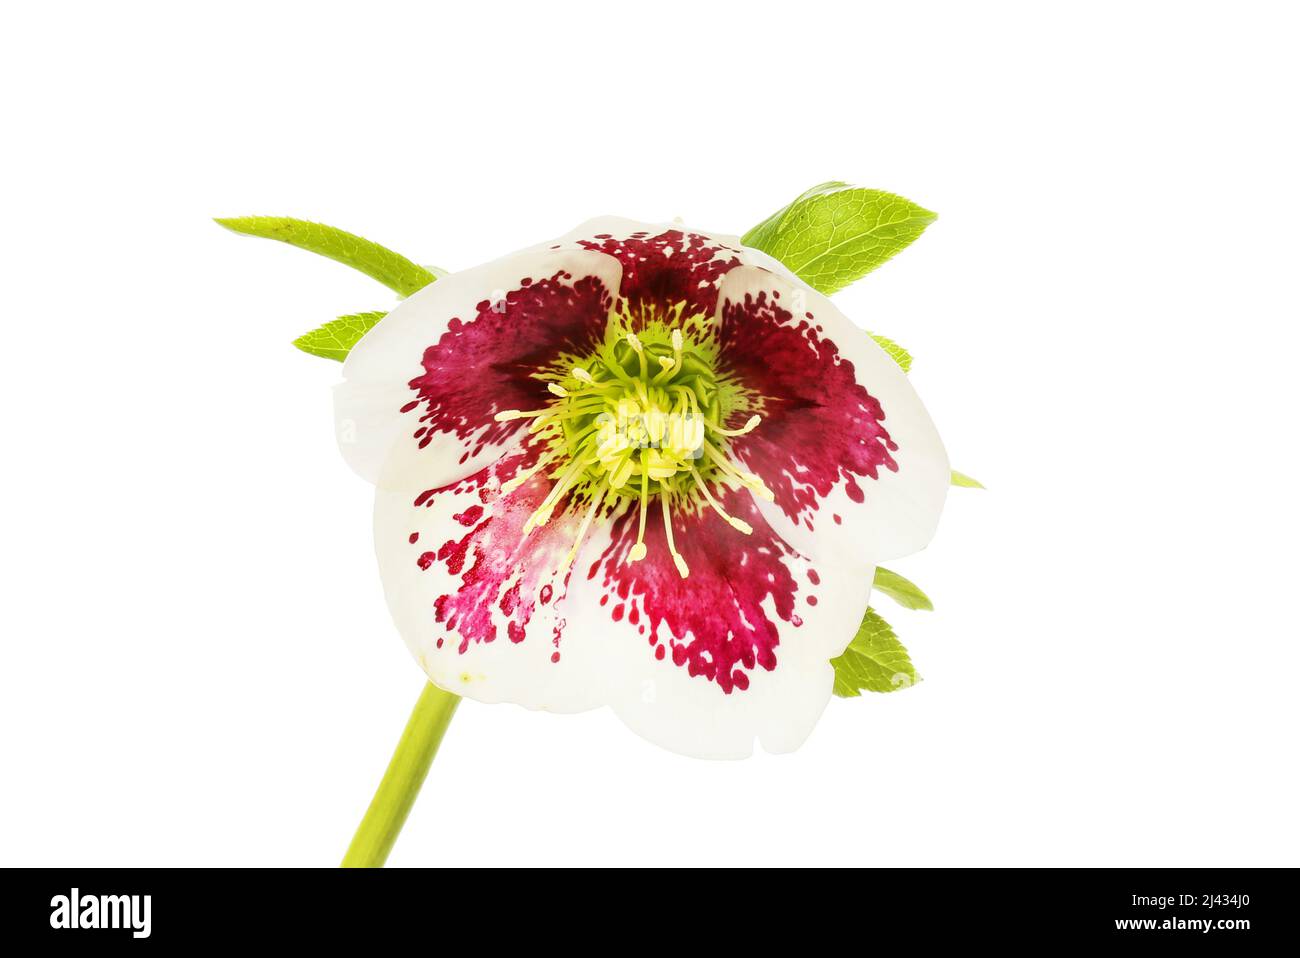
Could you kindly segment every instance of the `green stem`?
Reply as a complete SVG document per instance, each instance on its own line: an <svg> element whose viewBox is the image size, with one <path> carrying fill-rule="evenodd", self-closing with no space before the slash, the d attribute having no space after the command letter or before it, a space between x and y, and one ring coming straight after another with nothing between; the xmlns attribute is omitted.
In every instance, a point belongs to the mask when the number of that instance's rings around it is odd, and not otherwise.
<svg viewBox="0 0 1300 958"><path fill-rule="evenodd" d="M381 782L341 864L345 868L375 868L383 866L413 805L448 726L461 698L427 683L416 704Z"/></svg>

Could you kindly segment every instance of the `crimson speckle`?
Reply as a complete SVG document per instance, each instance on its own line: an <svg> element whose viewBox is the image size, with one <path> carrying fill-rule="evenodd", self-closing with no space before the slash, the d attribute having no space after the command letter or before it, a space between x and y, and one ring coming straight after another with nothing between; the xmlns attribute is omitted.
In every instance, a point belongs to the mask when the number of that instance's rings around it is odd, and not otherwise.
<svg viewBox="0 0 1300 958"><path fill-rule="evenodd" d="M405 412L421 408L420 423L428 426L431 432L418 441L423 447L436 433L449 433L480 448L501 444L520 430L521 422L495 422L495 411L506 408L530 408L548 394L536 380L516 374L519 367L538 368L565 352L590 352L601 340L613 295L596 276L584 276L569 284L560 272L509 293L504 302L479 301L475 319L465 324L454 318L437 342L427 347L421 360L424 372L408 383L418 398L402 407ZM475 370L472 376L464 375L467 368Z"/></svg>
<svg viewBox="0 0 1300 958"><path fill-rule="evenodd" d="M520 595L520 585L517 581L513 586L502 594L499 604L499 608L507 615L511 615L519 603Z"/></svg>
<svg viewBox="0 0 1300 958"><path fill-rule="evenodd" d="M585 241L579 244L586 248L606 253L618 259L624 267L620 295L627 300L633 314L638 314L643 303L658 306L667 303L687 302L698 311L711 312L716 304L718 280L741 262L736 252L701 235L673 229L652 237L637 233L625 240L618 240L607 234L594 237L600 242Z"/></svg>
<svg viewBox="0 0 1300 958"><path fill-rule="evenodd" d="M736 670L776 669L779 631L767 607L769 602L777 618L791 620L798 587L784 561L794 554L765 522L749 494L719 486L714 493L727 512L750 523L753 533L743 538L709 511L695 517L674 516L674 533L678 547L690 569L690 576L683 580L670 562L625 562L626 555L636 537L636 512L626 512L613 524L611 544L602 556L604 603L611 593L626 599L634 599L649 626L649 644L657 644L661 629L670 634L673 662L687 668L689 675L710 678L727 694L740 687L733 678ZM669 555L661 524L648 525L645 540L649 555ZM611 613L615 622L621 618L621 602Z"/></svg>
<svg viewBox="0 0 1300 958"><path fill-rule="evenodd" d="M414 544L418 541L419 537L419 532L413 532L408 536L408 541L410 544Z"/></svg>
<svg viewBox="0 0 1300 958"><path fill-rule="evenodd" d="M534 464L539 451L526 442L524 448L459 481L428 492L430 503L447 494L480 498L485 505L472 505L453 517L458 524L473 526L463 537L446 541L438 550L436 561L443 563L448 574L460 577L460 584L452 592L438 597L434 604L435 618L460 635L459 652L465 653L472 643L490 643L496 638L501 615L506 616L505 630L512 643L522 642L539 601L551 599L551 584L547 579L558 552L567 551L571 533L562 521L554 521L525 539L521 528L549 490L548 480L539 475L507 495L500 492L501 482Z"/></svg>
<svg viewBox="0 0 1300 958"><path fill-rule="evenodd" d="M857 380L852 362L843 361L835 344L821 335L808 318L797 319L762 291L724 304L720 343L726 363L738 379L765 397L762 427L734 441L733 451L740 460L766 480L780 509L793 521L810 528L820 502L842 480L849 500L863 503L865 496L857 478L876 478L881 468L897 472L897 465L890 453L897 447L884 427L885 411ZM805 441L807 436L817 436L815 444Z"/></svg>
<svg viewBox="0 0 1300 958"><path fill-rule="evenodd" d="M468 552L472 534L461 540L448 540L439 548L437 558L446 563L448 571L454 574L459 574L464 565Z"/></svg>
<svg viewBox="0 0 1300 958"><path fill-rule="evenodd" d="M472 526L479 521L482 516L484 511L483 506L477 504L470 507L463 512L455 514L453 518L462 525L468 527Z"/></svg>
<svg viewBox="0 0 1300 958"><path fill-rule="evenodd" d="M418 567L422 570L428 570L436 558L435 553L427 551L418 556L417 563Z"/></svg>

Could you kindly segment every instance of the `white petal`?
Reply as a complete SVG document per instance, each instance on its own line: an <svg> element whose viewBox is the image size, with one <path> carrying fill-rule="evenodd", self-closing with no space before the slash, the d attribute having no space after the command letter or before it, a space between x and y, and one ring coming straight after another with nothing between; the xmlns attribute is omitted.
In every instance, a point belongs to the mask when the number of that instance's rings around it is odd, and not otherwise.
<svg viewBox="0 0 1300 958"><path fill-rule="evenodd" d="M541 477L510 495L500 496L501 483L516 473L505 466L520 449L516 442L507 457L431 497L413 497L410 491L377 488L375 512L376 553L388 603L398 629L430 679L444 689L485 702L508 702L560 712L579 711L601 705L600 684L585 677L574 681L573 668L558 669L551 658L561 649L554 641L563 621L559 601L565 586L556 573L576 536L579 517L558 510L545 527L524 538L519 528L552 485ZM469 543L460 562L430 560L448 543L464 540L485 520L500 527ZM447 597L456 604L450 615L473 615L475 625L451 621L437 610ZM502 602L504 595L516 587L523 606Z"/></svg>
<svg viewBox="0 0 1300 958"><path fill-rule="evenodd" d="M422 362L427 350L442 339L452 320L496 324L503 359L514 358L508 350L519 347L513 307L504 299L526 279L537 281L563 271L572 274L569 286L585 277L596 277L612 295L618 289L621 268L614 258L557 240L521 251L494 262L439 279L400 304L361 339L351 351L343 367L344 382L335 389L336 430L342 452L353 469L371 482L400 486L412 478L425 489L458 479L499 457L522 423L495 424L491 415L498 410L489 402L480 403L459 421L461 436L451 431L430 431L423 447L412 435L419 418L400 411L417 396L410 383L427 372ZM463 370L456 370L466 385L496 372L491 356L465 355ZM500 304L477 320L481 303ZM544 385L538 384L539 401L546 395Z"/></svg>
<svg viewBox="0 0 1300 958"><path fill-rule="evenodd" d="M554 574L576 533L578 514L558 514L517 549L507 535L550 486L522 487L522 504L493 496L509 469L494 477L477 476L418 505L406 494L379 489L376 510L377 551L390 608L404 638L432 681L449 691L485 702L512 702L531 708L568 713L608 704L637 733L670 750L697 757L729 758L749 756L756 738L770 752L792 751L807 737L830 697L834 674L829 662L851 639L867 604L872 570L842 555L813 561L792 553L776 559L789 581L779 585L782 611L773 592L756 605L740 606L740 596L755 593L740 555L760 545L770 561L780 543L761 537L770 530L745 499L729 507L753 520L760 540L757 544L707 512L679 528L679 545L691 562L691 577L681 581L658 536L649 536L650 555L633 569L624 564L632 523L604 521L585 541L566 585ZM738 686L690 671L656 648L691 643L697 636L662 619L651 631L654 578L626 582L617 575L655 573L667 569L669 587L681 589L695 606L707 610L732 605L756 625L771 623L779 637L772 667L751 663ZM506 539L476 535L452 570L444 560L419 561L425 551L448 555L485 518L501 522ZM471 629L445 615L447 596L453 596L457 611L479 617ZM483 642L484 624L490 622L492 639ZM750 552L757 577L760 553ZM670 612L684 606L673 597ZM510 622L525 626L512 634Z"/></svg>
<svg viewBox="0 0 1300 958"><path fill-rule="evenodd" d="M718 312L749 297L778 293L782 308L789 311L786 327L806 329L808 335L832 342L841 361L851 363L856 382L878 401L884 413L883 425L898 448L891 453L898 470L879 469L875 478L864 475L837 478L832 488L811 507L799 509L796 521L790 500L760 503L763 514L785 540L807 555L820 556L833 544L841 553L872 562L892 559L923 549L934 534L949 486L950 474L946 453L931 419L904 372L865 332L853 324L824 296L807 286L774 260L754 250L749 255L766 261L766 268L747 266L731 270L723 280ZM807 482L811 474L800 471L835 438L828 430L811 429L785 442L779 468L785 472L788 486ZM763 438L764 423L747 436L734 441L734 455L775 487L771 460L762 463L746 453Z"/></svg>
<svg viewBox="0 0 1300 958"><path fill-rule="evenodd" d="M649 741L685 756L716 759L748 758L756 740L771 754L796 750L810 734L831 696L835 672L829 660L841 654L859 625L868 603L872 571L845 557L826 554L816 562L799 555L787 555L780 561L806 590L810 570L819 575L816 607L806 604L807 591L799 591L795 617L801 624L782 619L769 601L764 611L780 632L776 668L748 670L749 687L724 693L717 683L673 663L670 657L653 659L647 641L625 615L620 622L612 622L608 607L600 607L598 581L574 578L566 602L569 617L566 658L588 675L600 678L604 700L628 726ZM692 565L692 578L705 571ZM712 601L702 594L700 602Z"/></svg>

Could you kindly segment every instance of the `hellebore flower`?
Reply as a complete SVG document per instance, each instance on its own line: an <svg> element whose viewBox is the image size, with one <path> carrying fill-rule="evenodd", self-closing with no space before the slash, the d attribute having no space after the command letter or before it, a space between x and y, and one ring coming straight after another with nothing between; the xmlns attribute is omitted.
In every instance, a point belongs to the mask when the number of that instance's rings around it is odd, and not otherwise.
<svg viewBox="0 0 1300 958"><path fill-rule="evenodd" d="M832 694L833 666L864 618L874 566L925 547L934 531L951 477L946 455L932 422L899 365L831 303L775 259L732 238L608 217L587 223L567 236L439 280L411 295L363 336L347 356L335 401L340 443L349 464L376 485L375 543L387 600L401 634L434 685L458 695L564 713L608 705L639 734L674 751L705 758L749 755L756 736L768 751L792 751L806 738Z"/></svg>

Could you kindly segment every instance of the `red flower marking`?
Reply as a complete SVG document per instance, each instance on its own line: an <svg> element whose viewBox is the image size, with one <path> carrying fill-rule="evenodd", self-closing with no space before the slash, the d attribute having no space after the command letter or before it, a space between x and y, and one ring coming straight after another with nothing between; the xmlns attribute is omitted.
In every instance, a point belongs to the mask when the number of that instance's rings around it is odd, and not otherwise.
<svg viewBox="0 0 1300 958"><path fill-rule="evenodd" d="M523 282L500 302L482 301L476 317L467 322L455 317L437 343L427 348L421 361L425 372L409 382L419 398L400 407L403 413L421 409L416 437L422 448L430 443L435 432L449 432L464 440L476 436L475 455L486 445L499 444L522 427L519 421L496 423L494 413L509 408L535 408L550 398L543 384L530 377L541 367L548 365L563 351L587 352L594 348L603 335L613 296L600 280L592 275L574 280L570 273L559 272L547 279Z"/></svg>
<svg viewBox="0 0 1300 958"><path fill-rule="evenodd" d="M536 463L539 450L529 445L458 482L419 494L414 505L428 507L441 495L474 492L482 502L452 516L461 525L472 528L463 536L445 541L435 554L426 552L420 559L421 569L440 562L452 576L461 576L461 585L455 592L438 595L433 603L434 620L460 635L459 652L466 652L471 642L492 642L498 635L498 622L503 621L508 638L515 643L524 641L537 605L551 602L553 573L572 544L574 531L560 507L548 524L524 536L523 525L542 502L552 485L544 475L537 475L512 492L501 495L500 483Z"/></svg>
<svg viewBox="0 0 1300 958"><path fill-rule="evenodd" d="M744 537L707 510L673 517L676 542L692 572L683 580L673 565L660 522L650 523L646 534L647 558L634 564L624 561L635 538L635 510L627 511L614 522L612 543L591 566L589 578L603 573L601 606L609 606L610 620L649 629L647 638L657 660L669 655L692 676L704 676L727 693L748 688L747 670L776 668L779 629L764 607L769 597L778 617L797 626L801 621L793 611L800 588L785 561L796 556L766 524L748 494L718 488L715 493L729 513L747 519L755 531ZM457 650L464 654L472 642L493 642L503 619L508 638L517 644L528 639L530 622L538 606L564 599L554 595L553 571L572 542L573 524L562 521L563 506L548 524L524 537L522 525L545 497L551 482L538 476L505 497L496 492L498 482L535 461L534 452L518 453L457 483L422 494L419 501L427 506L440 494L473 491L487 494L487 507L480 522L464 536L448 540L437 552L420 555L422 569L436 561L462 580L458 589L435 598L433 619L461 637ZM562 624L552 637L558 646Z"/></svg>
<svg viewBox="0 0 1300 958"><path fill-rule="evenodd" d="M876 478L881 467L895 472L899 468L890 453L898 448L882 424L886 416L879 402L856 382L853 363L842 359L834 343L824 338L807 318L796 319L765 292L724 304L720 341L723 361L732 375L764 398L760 428L733 441L733 453L767 483L781 509L793 520L811 525L811 515L842 477L850 500L861 503L865 496L854 476Z"/></svg>
<svg viewBox="0 0 1300 958"><path fill-rule="evenodd" d="M475 525L483 515L484 509L482 505L477 504L470 507L463 512L455 514L453 518L462 525L468 527Z"/></svg>
<svg viewBox="0 0 1300 958"><path fill-rule="evenodd" d="M683 301L691 305L690 313L712 313L716 305L718 280L731 269L740 264L739 251L698 234L669 230L652 237L645 232L638 232L623 240L604 233L579 244L587 249L602 252L617 258L624 268L620 294L628 303L633 316L641 316L643 308L668 307Z"/></svg>
<svg viewBox="0 0 1300 958"><path fill-rule="evenodd" d="M691 571L688 578L682 580L671 560L661 521L647 525L647 558L631 564L624 560L635 539L636 513L626 513L615 522L612 544L601 557L602 587L621 598L638 602L649 625L649 640L658 659L664 659L666 646L675 664L686 667L691 676L706 676L727 693L748 688L749 679L744 670L776 668L779 631L764 607L769 598L779 619L798 624L793 612L798 587L785 560L796 556L763 519L749 494L717 488L715 495L732 516L742 517L754 527L750 536L740 534L707 509L693 515L674 515L674 538ZM621 601L610 614L615 623L623 616Z"/></svg>

